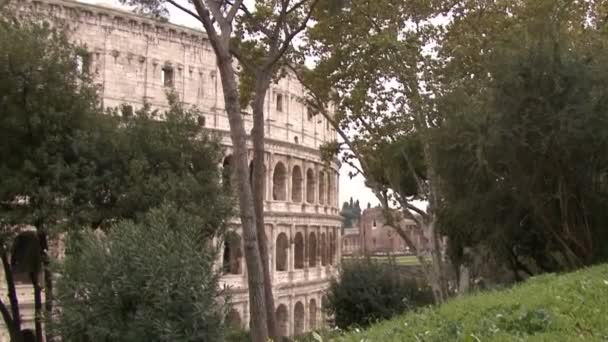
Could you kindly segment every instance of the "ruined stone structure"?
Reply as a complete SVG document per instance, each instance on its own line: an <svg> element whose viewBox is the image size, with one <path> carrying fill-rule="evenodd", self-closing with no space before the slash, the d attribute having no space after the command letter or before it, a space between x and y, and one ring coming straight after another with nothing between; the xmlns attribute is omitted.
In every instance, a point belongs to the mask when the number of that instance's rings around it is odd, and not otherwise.
<svg viewBox="0 0 608 342"><path fill-rule="evenodd" d="M304 89L293 75L288 75L269 89L266 104L266 185L264 202L266 233L269 242L271 275L274 288L277 320L283 335L297 335L325 324L322 310L324 294L341 258L341 220L338 207L338 164L324 165L318 148L324 143L335 139L336 135L327 120L310 112L302 102ZM65 0L24 0L18 5L23 13L38 13L48 20L66 22L74 41L85 45L88 53L82 55L79 64L83 72L90 72L98 84L104 107L122 107L123 115L142 105L144 101L159 109L167 108L166 90L175 91L185 104L195 106L202 112L198 124L221 135L225 150L224 169L229 170L231 159L228 119L224 111L222 88L215 63L215 56L203 32L169 23L160 22L120 10ZM239 220L235 219L230 234L225 238L223 254L218 261L218 267L223 273L222 283L231 288L232 308L227 318L231 323L247 328L249 320L247 277ZM251 111L246 109L243 114L247 133L252 129ZM29 291L20 291L25 297Z"/></svg>
<svg viewBox="0 0 608 342"><path fill-rule="evenodd" d="M342 250L343 254L353 255L362 254L406 254L411 252L406 243L398 234L394 228L386 223L386 217L383 209L379 207L364 209L360 220L355 228L345 229L342 238ZM423 252L429 250L429 239L415 227L415 222L408 219L397 220L402 229L404 229L418 249Z"/></svg>

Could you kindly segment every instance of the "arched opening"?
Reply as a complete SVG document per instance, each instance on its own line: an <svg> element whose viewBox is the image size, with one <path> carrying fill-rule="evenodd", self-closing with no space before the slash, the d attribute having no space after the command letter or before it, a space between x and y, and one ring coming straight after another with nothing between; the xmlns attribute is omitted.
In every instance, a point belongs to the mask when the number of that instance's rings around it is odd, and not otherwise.
<svg viewBox="0 0 608 342"><path fill-rule="evenodd" d="M11 256L10 264L12 265L11 269L14 281L17 284L32 284L32 273L37 275L41 268L42 259L41 248L37 232L33 230L29 230L19 233L14 240L11 249Z"/></svg>
<svg viewBox="0 0 608 342"><path fill-rule="evenodd" d="M334 205L333 201L334 201L333 197L333 193L334 181L333 176L331 171L328 171L328 175L327 194L327 205L331 207L332 206Z"/></svg>
<svg viewBox="0 0 608 342"><path fill-rule="evenodd" d="M299 166L294 166L293 170L292 171L292 201L297 203L302 201L302 185L303 179L301 169Z"/></svg>
<svg viewBox="0 0 608 342"><path fill-rule="evenodd" d="M294 240L295 248L295 253L294 268L296 269L300 269L304 268L304 240L303 236L301 232L297 232L295 236L295 242Z"/></svg>
<svg viewBox="0 0 608 342"><path fill-rule="evenodd" d="M223 262L222 269L224 274L241 274L241 261L242 257L241 242L241 238L235 231L230 231L226 233L224 240Z"/></svg>
<svg viewBox="0 0 608 342"><path fill-rule="evenodd" d="M327 246L326 235L327 234L323 233L321 235L320 245L321 251L321 262L322 266L326 266L327 262Z"/></svg>
<svg viewBox="0 0 608 342"><path fill-rule="evenodd" d="M315 185L314 172L312 169L308 169L306 175L306 201L309 203L314 203L315 199L314 200L315 194Z"/></svg>
<svg viewBox="0 0 608 342"><path fill-rule="evenodd" d="M325 322L328 312L328 303L327 296L325 295L323 295L321 299L321 310L323 322Z"/></svg>
<svg viewBox="0 0 608 342"><path fill-rule="evenodd" d="M335 233L333 230L331 233L330 231L329 237L330 241L329 242L329 264L332 265L334 264L335 252L336 248Z"/></svg>
<svg viewBox="0 0 608 342"><path fill-rule="evenodd" d="M222 166L222 178L221 178L223 186L227 189L231 187L232 181L232 155L227 155L224 159Z"/></svg>
<svg viewBox="0 0 608 342"><path fill-rule="evenodd" d="M316 249L317 249L316 242L316 237L314 232L309 233L308 244L308 251L309 263L309 267L315 267L316 265L316 254L317 256Z"/></svg>
<svg viewBox="0 0 608 342"><path fill-rule="evenodd" d="M301 302L298 301L295 305L294 308L294 335L299 335L303 334L304 330L304 321L305 317L304 306Z"/></svg>
<svg viewBox="0 0 608 342"><path fill-rule="evenodd" d="M284 337L287 337L289 332L288 329L288 312L287 307L283 304L282 304L277 307L275 314L277 326L278 326L279 334Z"/></svg>
<svg viewBox="0 0 608 342"><path fill-rule="evenodd" d="M287 271L288 249L288 241L287 237L285 233L280 233L277 238L275 247L276 253L276 264L275 266L277 271Z"/></svg>
<svg viewBox="0 0 608 342"><path fill-rule="evenodd" d="M324 204L325 202L326 189L325 178L325 173L323 172L319 172L319 204Z"/></svg>
<svg viewBox="0 0 608 342"><path fill-rule="evenodd" d="M312 330L316 329L317 317L317 306L316 301L314 298L309 300L309 329Z"/></svg>
<svg viewBox="0 0 608 342"><path fill-rule="evenodd" d="M235 329L235 330L243 328L242 327L242 323L240 315L238 311L234 309L230 309L228 313L227 314L225 321L226 321L226 326L230 328L231 329Z"/></svg>
<svg viewBox="0 0 608 342"><path fill-rule="evenodd" d="M282 201L286 201L286 169L282 162L278 162L275 167L273 175L273 200Z"/></svg>

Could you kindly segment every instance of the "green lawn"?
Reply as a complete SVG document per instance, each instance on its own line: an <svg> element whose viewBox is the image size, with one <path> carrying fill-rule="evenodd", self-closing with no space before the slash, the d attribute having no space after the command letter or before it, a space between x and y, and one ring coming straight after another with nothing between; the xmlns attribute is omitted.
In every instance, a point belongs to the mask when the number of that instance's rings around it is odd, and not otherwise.
<svg viewBox="0 0 608 342"><path fill-rule="evenodd" d="M392 258L394 258L396 263L399 265L419 265L419 262L416 256L398 256L394 257L384 256L372 256L371 258L375 260L388 262ZM345 260L351 259L353 257L344 257Z"/></svg>
<svg viewBox="0 0 608 342"><path fill-rule="evenodd" d="M454 299L439 307L433 307L406 314L395 319L379 323L366 330L358 332L354 331L339 337L326 337L325 341L379 342L402 341L446 342L451 341L591 341L608 341L608 264L562 275L546 275L534 278L524 283L506 290L482 293Z"/></svg>

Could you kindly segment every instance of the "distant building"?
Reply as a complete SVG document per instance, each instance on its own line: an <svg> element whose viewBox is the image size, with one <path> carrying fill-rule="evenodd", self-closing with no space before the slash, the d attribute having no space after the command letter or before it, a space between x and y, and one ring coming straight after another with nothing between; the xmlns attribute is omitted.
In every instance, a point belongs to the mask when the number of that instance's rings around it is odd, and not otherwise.
<svg viewBox="0 0 608 342"><path fill-rule="evenodd" d="M369 254L408 254L413 252L409 247L405 240L399 235L396 229L386 223L386 214L383 208L377 207L364 210L356 227L344 229L342 239L342 253L346 255ZM418 250L423 251L428 251L429 247L429 238L421 231L417 227L415 222L409 219L400 218L397 211L395 210L390 213L394 215L401 228L405 230L411 240Z"/></svg>

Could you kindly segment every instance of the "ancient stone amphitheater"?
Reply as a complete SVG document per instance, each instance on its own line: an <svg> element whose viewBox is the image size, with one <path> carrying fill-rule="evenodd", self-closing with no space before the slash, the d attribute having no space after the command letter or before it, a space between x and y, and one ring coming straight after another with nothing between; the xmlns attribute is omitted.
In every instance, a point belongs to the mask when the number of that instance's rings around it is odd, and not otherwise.
<svg viewBox="0 0 608 342"><path fill-rule="evenodd" d="M334 163L327 167L322 163L319 150L321 144L335 139L335 132L323 117L313 115L302 103L304 89L291 74L272 85L266 100L266 167L265 212L266 232L270 247L270 266L276 304L276 315L283 336L296 335L322 326L326 322L323 311L324 295L330 279L336 272L341 255L341 221L338 211L338 165ZM141 106L144 100L156 108L167 108L166 90L174 90L185 104L197 106L202 113L199 122L204 127L221 135L225 149L224 168L230 168L231 151L228 120L224 111L222 89L215 64L215 56L203 32L185 27L154 20L117 9L64 0L20 0L18 4L19 10L28 15L38 14L47 20L66 23L73 41L84 44L88 53L83 54L79 64L83 72L90 72L98 84L104 107L122 107L125 112ZM247 278L239 221L235 220L217 267L223 272L222 283L230 288L232 308L227 319L233 324L247 328L249 320ZM18 290L24 309L25 328L32 325L33 301L30 285L20 284ZM250 112L244 111L247 133L252 128L252 119ZM5 284L1 290L6 294Z"/></svg>

